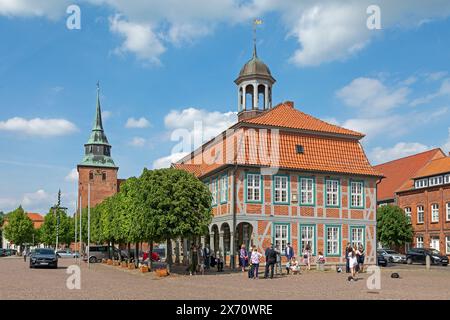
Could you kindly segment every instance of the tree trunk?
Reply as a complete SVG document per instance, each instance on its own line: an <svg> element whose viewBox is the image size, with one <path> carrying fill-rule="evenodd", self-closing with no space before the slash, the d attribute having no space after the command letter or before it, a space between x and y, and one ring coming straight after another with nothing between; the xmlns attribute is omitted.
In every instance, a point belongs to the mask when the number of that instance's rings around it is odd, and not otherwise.
<svg viewBox="0 0 450 320"><path fill-rule="evenodd" d="M167 239L167 253L166 258L167 268L169 272L172 264L172 244L170 239Z"/></svg>
<svg viewBox="0 0 450 320"><path fill-rule="evenodd" d="M135 257L134 261L135 259L135 266L138 267L139 257L139 244L137 241L135 244L135 254L134 259Z"/></svg>
<svg viewBox="0 0 450 320"><path fill-rule="evenodd" d="M180 264L180 243L179 239L176 239L175 244L175 264Z"/></svg>
<svg viewBox="0 0 450 320"><path fill-rule="evenodd" d="M127 244L128 258L127 264L128 263L132 262L131 261L131 245L129 241Z"/></svg>
<svg viewBox="0 0 450 320"><path fill-rule="evenodd" d="M149 266L150 270L153 270L153 263L152 259L153 247L153 240L150 239L148 242L149 246Z"/></svg>

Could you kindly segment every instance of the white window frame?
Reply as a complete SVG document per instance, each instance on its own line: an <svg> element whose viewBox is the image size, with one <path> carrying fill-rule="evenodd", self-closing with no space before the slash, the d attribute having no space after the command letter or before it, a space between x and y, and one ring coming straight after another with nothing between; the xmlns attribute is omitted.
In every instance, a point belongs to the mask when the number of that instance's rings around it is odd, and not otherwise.
<svg viewBox="0 0 450 320"><path fill-rule="evenodd" d="M446 205L446 220L449 221L450 221L450 202L447 202Z"/></svg>
<svg viewBox="0 0 450 320"><path fill-rule="evenodd" d="M431 236L430 239L430 243L429 247L433 249L438 250L440 253L440 237L436 236ZM433 246L431 245L435 242L432 240L437 240L438 248L436 248Z"/></svg>
<svg viewBox="0 0 450 320"><path fill-rule="evenodd" d="M446 174L448 175L445 175L444 180L444 184L446 184L450 183L450 174Z"/></svg>
<svg viewBox="0 0 450 320"><path fill-rule="evenodd" d="M287 224L275 224L274 227L274 241L275 247L279 252L284 253L284 251L289 241L289 225Z"/></svg>
<svg viewBox="0 0 450 320"><path fill-rule="evenodd" d="M425 213L424 206L420 205L418 205L417 208L417 223L424 223L424 219Z"/></svg>
<svg viewBox="0 0 450 320"><path fill-rule="evenodd" d="M247 193L246 198L247 202L261 202L262 196L262 190L261 186L262 182L261 176L260 174L256 174L248 173L246 177L246 183Z"/></svg>
<svg viewBox="0 0 450 320"><path fill-rule="evenodd" d="M273 187L273 193L274 191L273 198L274 196L273 201L275 203L289 203L289 178L290 177L286 176L276 175L278 176L274 176L273 181L274 186Z"/></svg>
<svg viewBox="0 0 450 320"><path fill-rule="evenodd" d="M424 188L428 186L428 179L420 179L415 181L415 187L418 188Z"/></svg>
<svg viewBox="0 0 450 320"><path fill-rule="evenodd" d="M418 236L420 237L416 237L416 247L419 248L423 248L424 246L424 240L423 236Z"/></svg>
<svg viewBox="0 0 450 320"><path fill-rule="evenodd" d="M356 248L359 248L359 245L365 246L365 229L364 227L356 226L352 226L351 229L351 244L355 246L356 244ZM355 234L357 239L355 241ZM355 232L356 230L356 234Z"/></svg>
<svg viewBox="0 0 450 320"><path fill-rule="evenodd" d="M437 177L433 177L429 178L429 186L434 186L439 185L443 183L443 176L435 176Z"/></svg>
<svg viewBox="0 0 450 320"><path fill-rule="evenodd" d="M432 204L431 205L431 222L434 223L439 222L439 204L435 203L434 203Z"/></svg>
<svg viewBox="0 0 450 320"><path fill-rule="evenodd" d="M411 215L412 211L411 207L405 207L404 209L405 215L409 222L410 224L411 222Z"/></svg>
<svg viewBox="0 0 450 320"><path fill-rule="evenodd" d="M327 247L326 255L329 256L335 256L339 255L340 251L340 228L337 226L327 226L326 229L326 237ZM331 234L331 239L330 237Z"/></svg>
<svg viewBox="0 0 450 320"><path fill-rule="evenodd" d="M226 203L228 200L228 196L227 198L228 192L228 177L227 175L223 175L220 179L220 202L222 203Z"/></svg>
<svg viewBox="0 0 450 320"><path fill-rule="evenodd" d="M310 178L302 177L300 179L300 204L303 205L314 205L314 201L315 197L314 192L315 192L315 188L314 184L315 184L314 178Z"/></svg>
<svg viewBox="0 0 450 320"><path fill-rule="evenodd" d="M362 208L364 205L364 182L362 181L351 181L351 187L350 185L351 195L351 207L354 208Z"/></svg>
<svg viewBox="0 0 450 320"><path fill-rule="evenodd" d="M217 205L217 179L212 179L212 181L210 185L210 189L212 196L212 205Z"/></svg>
<svg viewBox="0 0 450 320"><path fill-rule="evenodd" d="M311 250L312 251L314 255L315 251L315 226L313 225L301 225L300 228L300 233L301 253L309 242Z"/></svg>
<svg viewBox="0 0 450 320"><path fill-rule="evenodd" d="M326 180L326 206L333 207L339 207L340 203L339 195L339 191L340 185L339 180L333 179L328 179L330 180Z"/></svg>
<svg viewBox="0 0 450 320"><path fill-rule="evenodd" d="M446 244L446 255L449 255L450 253L450 236L446 236L445 238Z"/></svg>

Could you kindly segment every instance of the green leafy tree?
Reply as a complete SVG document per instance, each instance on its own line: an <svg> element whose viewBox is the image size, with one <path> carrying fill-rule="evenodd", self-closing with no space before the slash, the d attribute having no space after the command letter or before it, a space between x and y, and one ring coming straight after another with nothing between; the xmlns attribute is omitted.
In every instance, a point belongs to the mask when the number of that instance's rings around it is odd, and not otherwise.
<svg viewBox="0 0 450 320"><path fill-rule="evenodd" d="M4 228L5 238L19 246L19 251L23 251L22 250L23 245L32 241L32 236L34 232L34 228L32 220L29 218L21 206L18 207L18 208L8 214L8 222Z"/></svg>
<svg viewBox="0 0 450 320"><path fill-rule="evenodd" d="M182 170L168 169L151 170L145 169L140 178L141 195L143 196L143 205L142 210L145 210L145 221L148 221L148 233L155 239L163 239L167 241L167 249L168 253L167 261L170 267L172 263L172 249L170 240L179 237L191 237L205 234L205 231L212 220L211 205L211 195L207 187L198 179L192 174Z"/></svg>
<svg viewBox="0 0 450 320"><path fill-rule="evenodd" d="M54 210L51 208L44 218L44 222L39 231L39 238L40 242L46 245L51 246L56 246L56 236L58 232L58 243L68 245L74 240L74 223L73 218L69 217L64 210L60 209ZM59 220L59 227L58 224L58 218Z"/></svg>
<svg viewBox="0 0 450 320"><path fill-rule="evenodd" d="M379 207L377 211L377 239L382 245L397 249L406 243L411 242L413 235L413 230L411 224L402 209L397 206L388 205L386 206Z"/></svg>

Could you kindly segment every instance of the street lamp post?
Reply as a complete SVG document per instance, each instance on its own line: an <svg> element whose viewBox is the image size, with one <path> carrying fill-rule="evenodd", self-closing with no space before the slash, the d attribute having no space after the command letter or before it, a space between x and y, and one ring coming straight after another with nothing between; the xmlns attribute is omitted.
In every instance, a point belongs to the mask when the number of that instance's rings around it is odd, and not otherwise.
<svg viewBox="0 0 450 320"><path fill-rule="evenodd" d="M59 210L63 210L65 211L69 208L63 207L61 207L61 190L59 190L58 195L58 203L50 209L53 209L54 215L55 215L57 219L56 232L56 242L55 251L59 250L58 249L59 241L59 229L60 219Z"/></svg>

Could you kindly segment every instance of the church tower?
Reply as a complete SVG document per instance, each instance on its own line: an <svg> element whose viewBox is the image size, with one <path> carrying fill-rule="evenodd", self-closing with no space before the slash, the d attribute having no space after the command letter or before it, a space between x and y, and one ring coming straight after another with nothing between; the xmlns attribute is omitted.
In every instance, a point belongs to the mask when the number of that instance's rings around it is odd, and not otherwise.
<svg viewBox="0 0 450 320"><path fill-rule="evenodd" d="M276 81L272 76L269 68L263 61L258 58L256 47L256 40L254 40L253 55L251 59L243 66L235 82L238 87L238 120L241 121L255 116L271 108L272 108L272 86Z"/></svg>
<svg viewBox="0 0 450 320"><path fill-rule="evenodd" d="M90 184L90 206L93 207L104 200L104 199L117 193L118 189L117 173L119 168L115 164L111 156L111 147L104 132L102 121L99 91L99 86L97 83L97 98L96 113L94 122L90 137L84 147L84 157L77 167L78 173L78 202L81 195L81 208L88 207L88 192Z"/></svg>

